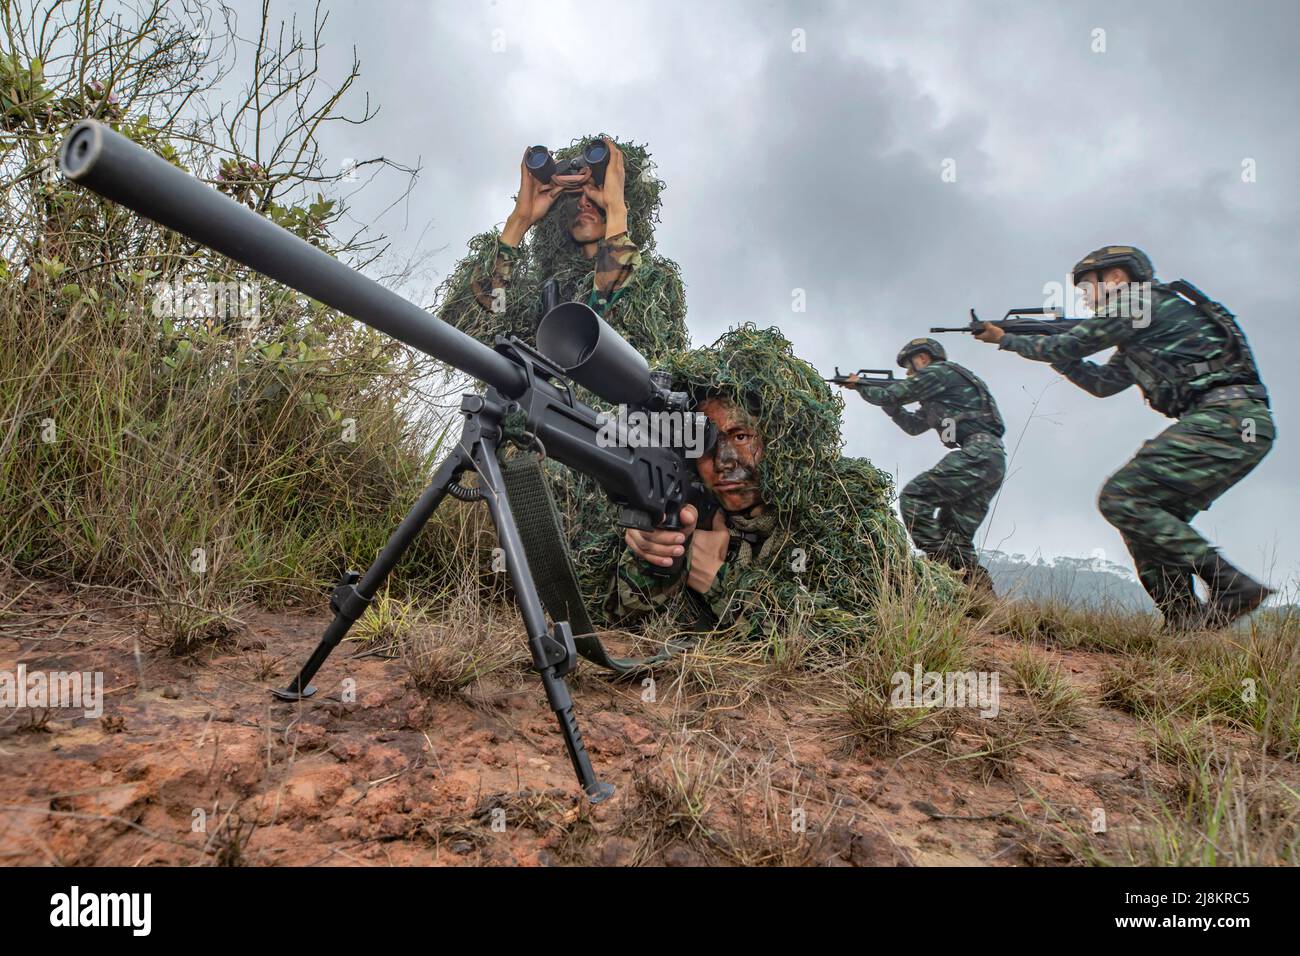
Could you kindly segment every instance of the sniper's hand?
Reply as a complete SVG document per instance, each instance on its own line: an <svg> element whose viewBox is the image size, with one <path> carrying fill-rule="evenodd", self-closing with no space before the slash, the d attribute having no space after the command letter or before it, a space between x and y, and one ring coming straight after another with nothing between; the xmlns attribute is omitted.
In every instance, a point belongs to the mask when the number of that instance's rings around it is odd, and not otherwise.
<svg viewBox="0 0 1300 956"><path fill-rule="evenodd" d="M687 586L701 594L708 591L725 561L730 541L730 535L721 511L715 513L711 530L697 530L691 541L691 560L687 580Z"/></svg>
<svg viewBox="0 0 1300 956"><path fill-rule="evenodd" d="M982 331L974 334L974 338L981 341L993 344L999 343L1006 333L1000 328L989 322L985 322Z"/></svg>
<svg viewBox="0 0 1300 956"><path fill-rule="evenodd" d="M693 535L698 517L697 509L691 505L684 505L679 513L683 526L680 530L668 530L662 529L646 532L635 529L628 529L625 533L625 543L637 557L648 563L664 567L671 567L674 560L684 554L687 540Z"/></svg>

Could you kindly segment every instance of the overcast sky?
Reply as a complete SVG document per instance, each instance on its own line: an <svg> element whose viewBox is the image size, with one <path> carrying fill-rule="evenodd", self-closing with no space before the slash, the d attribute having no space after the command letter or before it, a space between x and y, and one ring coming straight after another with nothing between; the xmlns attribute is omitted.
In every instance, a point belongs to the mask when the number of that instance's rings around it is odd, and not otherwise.
<svg viewBox="0 0 1300 956"><path fill-rule="evenodd" d="M649 145L666 189L658 251L682 265L692 340L703 345L739 321L778 326L819 369L889 366L901 343L936 324L961 324L972 305L986 318L1042 301L1044 283L1061 282L1075 259L1101 244L1132 243L1148 251L1162 279L1185 277L1236 311L1256 350L1279 424L1280 443L1259 469L1194 522L1244 568L1290 581L1300 570L1296 476L1300 447L1290 428L1300 391L1291 345L1300 316L1291 288L1300 272L1300 5L1293 2L973 2L847 3L574 2L331 2L326 76L339 76L355 44L364 89L383 111L365 127L333 126L323 140L330 157L388 156L424 168L410 200L377 219L377 227L442 274L452 267L470 235L505 221L517 183L519 155L530 143L562 143L598 128ZM1135 388L1105 400L1093 398L1039 364L954 334L944 338L950 355L987 379L1003 410L1014 455L1002 500L980 533L987 546L1030 554L1094 554L1130 565L1120 539L1096 512L1095 495L1106 477L1169 421L1147 408ZM847 454L866 456L905 482L942 456L937 436L907 437L880 411L848 393L844 425ZM377 185L352 198L359 219L376 216L395 196ZM806 289L807 312L792 312L792 289ZM310 5L279 4L276 12L310 14ZM945 160L952 160L956 181L943 181ZM1247 159L1256 181L1242 182Z"/></svg>

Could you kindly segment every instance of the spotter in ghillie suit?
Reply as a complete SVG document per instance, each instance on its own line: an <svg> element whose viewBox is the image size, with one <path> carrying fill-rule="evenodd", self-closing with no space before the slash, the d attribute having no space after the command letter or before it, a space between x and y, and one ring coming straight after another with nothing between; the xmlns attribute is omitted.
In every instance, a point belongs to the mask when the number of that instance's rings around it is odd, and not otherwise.
<svg viewBox="0 0 1300 956"><path fill-rule="evenodd" d="M589 305L653 364L663 353L688 347L683 284L676 264L655 254L654 229L665 185L654 176L647 147L607 140L612 148L601 186L579 174L544 185L520 162L520 186L515 206L504 226L478 235L469 242L469 254L440 288L438 311L440 317L467 333L491 345L496 335L515 335L531 345L542 314L541 295L543 283L551 277L559 281L559 301L582 301ZM583 145L603 137L585 137L553 154L559 165L581 155Z"/></svg>

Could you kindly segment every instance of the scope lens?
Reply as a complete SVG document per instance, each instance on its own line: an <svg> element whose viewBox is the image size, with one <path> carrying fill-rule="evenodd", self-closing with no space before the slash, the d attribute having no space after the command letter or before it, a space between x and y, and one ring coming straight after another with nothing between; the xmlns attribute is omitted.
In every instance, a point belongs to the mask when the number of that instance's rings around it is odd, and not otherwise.
<svg viewBox="0 0 1300 956"><path fill-rule="evenodd" d="M588 165L596 165L608 159L609 151L606 145L602 142L597 142L589 145L584 152L584 159Z"/></svg>
<svg viewBox="0 0 1300 956"><path fill-rule="evenodd" d="M530 170L538 170L545 166L548 158L549 152L545 146L538 145L531 148L527 153L524 161Z"/></svg>

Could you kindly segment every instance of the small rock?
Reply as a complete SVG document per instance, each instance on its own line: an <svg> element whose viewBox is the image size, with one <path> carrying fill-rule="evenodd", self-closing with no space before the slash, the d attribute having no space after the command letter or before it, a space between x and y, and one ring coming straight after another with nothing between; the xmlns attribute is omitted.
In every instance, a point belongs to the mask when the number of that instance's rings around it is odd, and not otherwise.
<svg viewBox="0 0 1300 956"><path fill-rule="evenodd" d="M629 864L636 845L631 839L620 837L610 837L604 843L600 851L600 866L624 866Z"/></svg>
<svg viewBox="0 0 1300 956"><path fill-rule="evenodd" d="M450 846L451 852L460 855L467 855L473 851L473 844L466 840L460 840L453 842Z"/></svg>
<svg viewBox="0 0 1300 956"><path fill-rule="evenodd" d="M174 684L169 684L162 689L161 693L164 698L173 700L178 699L182 696L179 686Z"/></svg>
<svg viewBox="0 0 1300 956"><path fill-rule="evenodd" d="M110 715L106 714L101 717L101 728L105 734L118 734L126 731L126 726L124 718L120 715Z"/></svg>
<svg viewBox="0 0 1300 956"><path fill-rule="evenodd" d="M663 853L664 865L678 867L687 867L702 866L706 863L699 854L687 847L679 844L671 847Z"/></svg>

